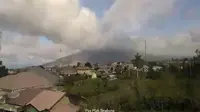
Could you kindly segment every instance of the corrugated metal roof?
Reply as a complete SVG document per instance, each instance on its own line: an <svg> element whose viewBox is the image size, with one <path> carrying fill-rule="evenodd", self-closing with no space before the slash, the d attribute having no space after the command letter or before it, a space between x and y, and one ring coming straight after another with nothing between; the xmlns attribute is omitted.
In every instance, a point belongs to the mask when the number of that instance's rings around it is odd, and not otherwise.
<svg viewBox="0 0 200 112"><path fill-rule="evenodd" d="M58 105L54 108L51 110L49 111L52 112L77 112L80 108L80 107L72 105L73 104L60 104Z"/></svg>
<svg viewBox="0 0 200 112"><path fill-rule="evenodd" d="M57 83L59 79L59 77L55 75L50 73L51 72L48 72L45 70L39 67L32 67L27 70L35 73L46 78L50 83L51 81L51 85L52 83L53 85Z"/></svg>
<svg viewBox="0 0 200 112"><path fill-rule="evenodd" d="M47 90L43 90L43 91L30 101L27 105L30 104L34 106L34 107L40 111L47 109L50 110L62 97L66 94L63 92L58 92Z"/></svg>
<svg viewBox="0 0 200 112"><path fill-rule="evenodd" d="M73 104L70 104L68 97L65 97L57 103L50 111L51 112L77 112L78 111L80 107L72 105Z"/></svg>
<svg viewBox="0 0 200 112"><path fill-rule="evenodd" d="M23 89L27 88L38 87L40 88L41 86L42 88L46 86L50 86L51 84L48 80L43 77L40 76L33 72L22 72L16 75L10 75L0 78L0 89L13 90Z"/></svg>
<svg viewBox="0 0 200 112"><path fill-rule="evenodd" d="M42 92L43 89L38 89L34 88L36 89L31 88L33 89L28 89L21 91L19 96L17 98L9 99L6 101L8 104L19 105L20 106L24 106L29 102L37 95L41 92Z"/></svg>

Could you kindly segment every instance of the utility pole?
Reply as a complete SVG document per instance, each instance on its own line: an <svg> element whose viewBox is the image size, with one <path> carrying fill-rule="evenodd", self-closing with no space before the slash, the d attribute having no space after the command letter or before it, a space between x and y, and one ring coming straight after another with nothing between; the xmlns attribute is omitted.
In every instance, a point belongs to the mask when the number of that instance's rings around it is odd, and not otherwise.
<svg viewBox="0 0 200 112"><path fill-rule="evenodd" d="M191 58L189 62L190 68L190 76L192 76L192 72L191 67L192 69L191 65L192 67L191 63L192 65L192 60Z"/></svg>
<svg viewBox="0 0 200 112"><path fill-rule="evenodd" d="M2 36L2 32L0 30L0 50L1 52L1 48Z"/></svg>
<svg viewBox="0 0 200 112"><path fill-rule="evenodd" d="M147 50L146 39L145 41L145 58L144 62L145 61L144 63L147 67L147 58L146 54ZM146 77L147 75L147 73L145 73L149 70L146 71L146 68L144 68L144 76L142 77Z"/></svg>
<svg viewBox="0 0 200 112"><path fill-rule="evenodd" d="M146 54L146 50L147 52L146 48L147 50L146 41L145 39L145 65L147 60Z"/></svg>

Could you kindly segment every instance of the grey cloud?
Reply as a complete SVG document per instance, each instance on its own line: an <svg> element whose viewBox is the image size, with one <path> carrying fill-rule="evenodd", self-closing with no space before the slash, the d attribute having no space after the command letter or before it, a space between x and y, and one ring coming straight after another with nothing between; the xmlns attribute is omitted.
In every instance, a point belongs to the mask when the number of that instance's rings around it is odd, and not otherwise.
<svg viewBox="0 0 200 112"><path fill-rule="evenodd" d="M84 49L98 49L102 47L109 47L122 50L128 49L143 52L144 50L144 40L147 40L148 50L147 48L148 53L161 55L165 54L172 55L193 55L193 50L199 46L199 42L195 41L198 39L198 30L195 34L196 36L188 34L176 35L172 37L152 37L144 38L140 37L132 39L125 33L122 32L126 30L138 31L153 18L165 16L167 14L173 9L174 5L177 0L126 0L116 0L110 9L106 12L102 20L97 20L95 13L86 8L79 6L78 0L0 0L0 27L3 29L8 31L22 33L23 35L8 33L4 33L1 55L6 65L11 66L15 66L20 65L20 66L45 63ZM38 39L42 34L46 36L54 42L50 44L41 44ZM59 52L61 48L63 52Z"/></svg>
<svg viewBox="0 0 200 112"><path fill-rule="evenodd" d="M29 35L35 36L39 36L43 35L47 36L51 40L52 40L56 43L62 42L68 47L72 49L86 48L91 45L94 45L95 42L98 42L98 34L97 36L98 29L97 22L95 14L86 8L81 8L79 5L79 1L77 0L23 0L0 0L0 27L5 30L14 31Z"/></svg>
<svg viewBox="0 0 200 112"><path fill-rule="evenodd" d="M194 29L189 32L189 34L192 38L192 41L195 42L200 42L200 31L199 33L200 29L198 28Z"/></svg>
<svg viewBox="0 0 200 112"><path fill-rule="evenodd" d="M106 12L103 22L105 25L106 23L106 28L112 28L109 30L125 30L129 29L132 31L137 31L139 30L152 18L164 16L169 13L170 13L174 6L177 0L164 0L166 1L160 0L116 0L115 2L108 12Z"/></svg>
<svg viewBox="0 0 200 112"><path fill-rule="evenodd" d="M64 45L63 44L47 43L42 43L39 41L39 37L28 36L18 35L12 35L12 33L9 34L9 35L11 39L5 37L2 42L2 49L0 53L1 60L3 60L4 64L9 67L21 67L26 65L27 66L33 64L31 65L36 65L46 63L57 59L58 58L68 55L74 52L75 51L71 50ZM6 33L4 36L8 36ZM62 49L62 52L60 52L60 49Z"/></svg>
<svg viewBox="0 0 200 112"><path fill-rule="evenodd" d="M140 39L142 38L134 38L133 41L135 41L137 44L137 49L140 51L144 51L144 42L142 41L146 40L147 42L147 52L151 54L159 55L163 55L180 56L193 56L195 55L194 51L200 46L200 41L196 41L192 40L196 37L191 36L189 32L184 32L186 33L180 33L171 37L159 37L143 38L143 40Z"/></svg>

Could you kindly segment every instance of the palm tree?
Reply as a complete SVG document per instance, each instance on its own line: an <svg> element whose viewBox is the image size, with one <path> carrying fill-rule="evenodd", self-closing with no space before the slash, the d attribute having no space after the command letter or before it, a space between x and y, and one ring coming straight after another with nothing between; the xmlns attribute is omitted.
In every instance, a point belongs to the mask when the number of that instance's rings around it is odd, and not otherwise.
<svg viewBox="0 0 200 112"><path fill-rule="evenodd" d="M77 62L77 67L78 67L82 64L80 62Z"/></svg>
<svg viewBox="0 0 200 112"><path fill-rule="evenodd" d="M141 58L142 56L141 54L140 56L138 52L135 56L135 59L131 60L131 61L137 68L141 68L142 67L144 63L143 64L144 60Z"/></svg>
<svg viewBox="0 0 200 112"><path fill-rule="evenodd" d="M196 49L195 52L197 55L198 58L200 55L200 50L198 49Z"/></svg>

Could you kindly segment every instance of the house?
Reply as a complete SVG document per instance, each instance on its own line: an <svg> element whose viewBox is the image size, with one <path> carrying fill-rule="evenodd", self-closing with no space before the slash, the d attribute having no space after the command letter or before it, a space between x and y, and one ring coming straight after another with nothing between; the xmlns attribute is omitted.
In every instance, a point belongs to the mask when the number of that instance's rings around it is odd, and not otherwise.
<svg viewBox="0 0 200 112"><path fill-rule="evenodd" d="M0 102L0 110L4 111L15 112L75 112L80 109L79 108L78 106L75 106L70 103L68 97L65 97L65 93L63 92L54 91L41 89L34 88L30 88L19 92L18 94L12 95L11 96L16 96L14 97L10 97L8 94L9 98L8 96L4 101L5 102ZM4 96L5 94L6 93L2 93ZM2 95L0 94L0 95L1 97Z"/></svg>
<svg viewBox="0 0 200 112"><path fill-rule="evenodd" d="M116 80L117 79L116 75L109 75L108 78L108 80L113 81L111 80Z"/></svg>
<svg viewBox="0 0 200 112"><path fill-rule="evenodd" d="M90 75L92 79L93 79L97 78L97 74L93 71L92 70L90 74L87 75Z"/></svg>
<svg viewBox="0 0 200 112"><path fill-rule="evenodd" d="M92 73L90 72L94 69L87 67L83 67L81 66L76 68L78 74L84 75L85 74Z"/></svg>
<svg viewBox="0 0 200 112"><path fill-rule="evenodd" d="M20 106L15 105L11 105L6 103L7 93L0 90L0 112L18 112L18 111L20 107Z"/></svg>
<svg viewBox="0 0 200 112"><path fill-rule="evenodd" d="M27 106L25 105L31 100L43 90L41 89L28 89L18 92L5 93L4 95L1 95L0 96L3 96L1 97L5 96L4 97L4 102L0 103L0 110L6 111L17 112L21 112L23 110L23 106Z"/></svg>
<svg viewBox="0 0 200 112"><path fill-rule="evenodd" d="M99 66L99 69L97 71L101 73L109 73L110 69L110 67L106 65L102 65L104 66Z"/></svg>
<svg viewBox="0 0 200 112"><path fill-rule="evenodd" d="M75 68L69 67L63 67L62 69L61 67L60 73L61 75L66 76L76 75L77 74L77 70Z"/></svg>
<svg viewBox="0 0 200 112"><path fill-rule="evenodd" d="M29 102L41 92L43 91L43 89L37 88L29 88L27 89L20 92L19 91L19 95L17 97L13 98L8 98L6 102L6 103L14 105L17 105L23 107L24 106Z"/></svg>
<svg viewBox="0 0 200 112"><path fill-rule="evenodd" d="M145 65L143 65L143 67L138 71L148 72L149 70L149 66Z"/></svg>
<svg viewBox="0 0 200 112"><path fill-rule="evenodd" d="M18 91L29 88L50 88L52 87L52 83L51 83L44 77L40 76L37 74L33 72L22 72L16 75L10 75L0 78L0 89L2 89L2 90L7 92Z"/></svg>
<svg viewBox="0 0 200 112"><path fill-rule="evenodd" d="M13 92L9 93L3 92L3 95L1 90L0 95L0 111L3 112L20 112L22 111L22 107L26 105L26 103L28 103L31 99L37 95L38 94L35 94L39 92L35 91L35 88L32 92L32 90L25 90L18 92Z"/></svg>
<svg viewBox="0 0 200 112"><path fill-rule="evenodd" d="M125 69L126 66L128 70L133 69L134 69L134 65L131 63L123 63L122 65L122 69Z"/></svg>
<svg viewBox="0 0 200 112"><path fill-rule="evenodd" d="M48 90L44 90L40 93L28 103L27 104L24 108L24 110L25 112L29 112L29 110L34 110L34 112L75 112L79 110L79 107L72 104L70 104L69 100L66 96L65 98L65 94L64 92L52 91Z"/></svg>
<svg viewBox="0 0 200 112"><path fill-rule="evenodd" d="M83 67L81 66L76 68L77 74L88 76L92 78L92 79L97 78L97 75L93 69L88 67Z"/></svg>
<svg viewBox="0 0 200 112"><path fill-rule="evenodd" d="M155 71L159 71L163 69L163 67L159 66L154 66L151 68Z"/></svg>

